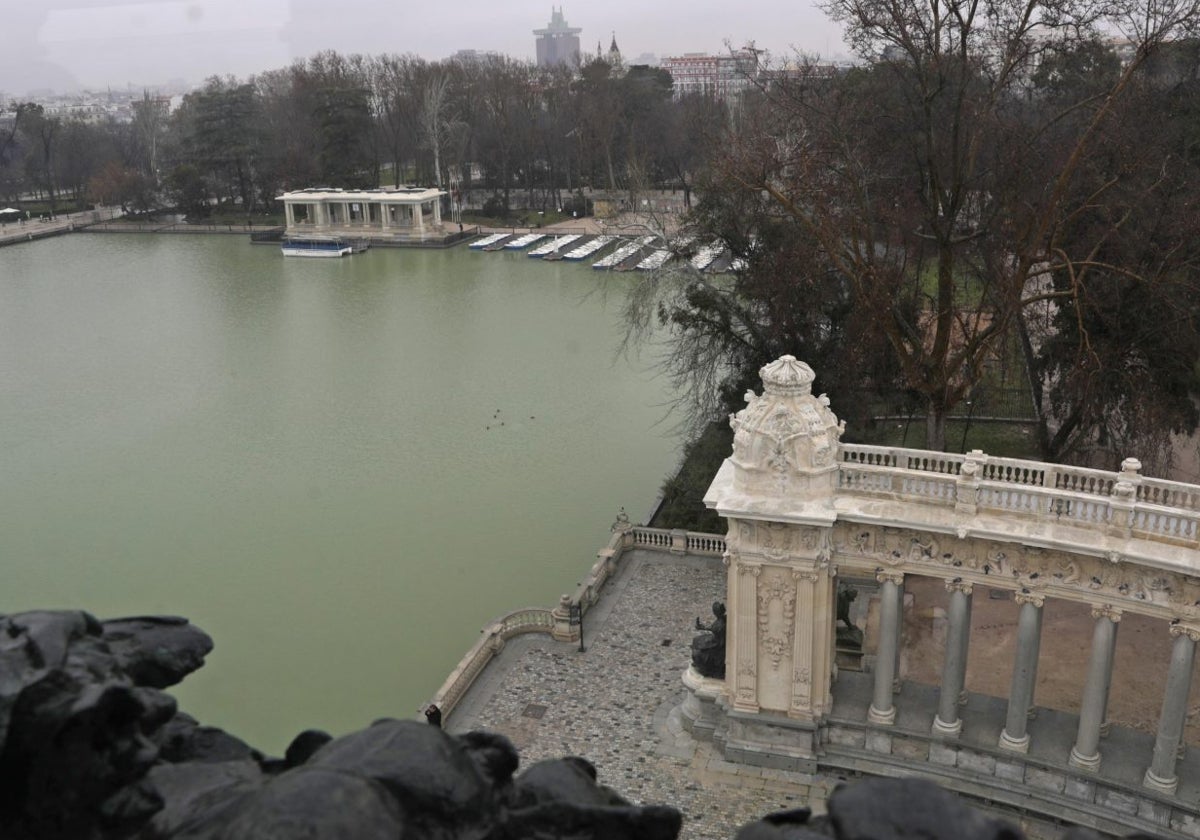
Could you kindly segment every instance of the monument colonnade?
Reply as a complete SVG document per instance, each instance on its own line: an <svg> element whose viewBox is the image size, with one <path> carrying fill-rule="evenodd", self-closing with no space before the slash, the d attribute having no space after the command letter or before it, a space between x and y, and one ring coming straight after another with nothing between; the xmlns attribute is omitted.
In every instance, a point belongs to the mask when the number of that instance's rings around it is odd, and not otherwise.
<svg viewBox="0 0 1200 840"><path fill-rule="evenodd" d="M1162 641L1171 651L1169 671L1161 688L1162 704L1152 756L1139 781L1151 804L1134 806L1154 825L1183 819L1168 806L1157 807L1152 795L1175 798L1200 616L1200 487L1144 477L1136 460L1127 459L1116 473L969 453L965 455L843 444L841 425L824 397L810 393L814 375L808 365L786 356L762 369L764 394L747 393L747 406L730 419L735 432L733 449L704 499L730 523L726 543L728 617L725 674L718 678L687 672L692 724L721 742L727 759L768 766L816 769L834 734L829 724L838 672L834 607L840 578L871 578L878 584L879 620L863 751L890 754L897 717L897 664L903 624L903 586L911 575L941 579L948 591L946 639L936 711L928 728L928 762L947 764L974 761L962 746L966 670L972 642L970 629L974 591L980 586L1009 592L1016 604L1016 641L1004 725L985 764L1003 781L1025 781L1021 757L1029 752L1045 601L1059 599L1089 605L1094 624L1074 741L1053 784L1058 794L1095 798L1100 769L1117 634L1122 615L1137 614L1162 619Z"/></svg>
<svg viewBox="0 0 1200 840"><path fill-rule="evenodd" d="M442 223L440 198L447 192L431 188L408 188L353 190L312 188L285 193L277 198L284 203L287 236L308 233L345 233L357 235L387 235L409 231L422 236L426 230L426 213L428 209L430 227L440 228Z"/></svg>

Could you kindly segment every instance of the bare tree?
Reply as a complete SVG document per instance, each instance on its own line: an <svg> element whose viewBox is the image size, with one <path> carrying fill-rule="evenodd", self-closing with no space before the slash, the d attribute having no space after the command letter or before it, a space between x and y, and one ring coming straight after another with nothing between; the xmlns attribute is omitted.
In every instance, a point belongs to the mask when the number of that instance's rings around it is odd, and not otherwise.
<svg viewBox="0 0 1200 840"><path fill-rule="evenodd" d="M1097 237L1072 237L1071 221L1088 207L1109 202L1122 180L1160 162L1135 154L1088 190L1079 190L1087 163L1106 153L1106 133L1150 59L1169 40L1190 34L1197 20L1196 0L1132 0L1117 6L1098 0L828 0L824 8L846 27L849 41L871 65L835 79L803 71L763 89L767 104L747 115L723 163L723 172L751 193L766 195L819 245L823 260L844 279L859 310L868 314L890 346L904 387L919 395L926 407L928 447L945 448L947 415L981 379L986 365L1001 358L1025 308L1048 297L1067 302L1079 289L1038 282L1067 267L1077 272L1097 265ZM1132 40L1132 54L1107 85L1047 108L1030 81L1042 62L1096 39L1116 25ZM1108 217L1108 237L1121 227L1120 213Z"/></svg>

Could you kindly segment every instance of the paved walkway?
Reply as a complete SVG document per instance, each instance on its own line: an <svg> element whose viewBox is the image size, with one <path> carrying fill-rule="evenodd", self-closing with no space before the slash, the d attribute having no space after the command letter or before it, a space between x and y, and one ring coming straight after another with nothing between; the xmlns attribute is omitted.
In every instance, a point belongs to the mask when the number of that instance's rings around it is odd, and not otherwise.
<svg viewBox="0 0 1200 840"><path fill-rule="evenodd" d="M67 214L60 214L50 221L33 218L23 222L7 222L0 224L0 246L39 239L68 232L79 226L109 219L117 212L115 208L102 207L96 210Z"/></svg>
<svg viewBox="0 0 1200 840"><path fill-rule="evenodd" d="M682 674L689 664L695 617L711 619L711 603L724 597L725 573L720 561L637 551L624 554L620 574L606 586L600 602L584 618L585 653L578 653L578 645L554 642L544 635L529 635L511 639L446 722L446 729L457 733L481 728L505 734L518 746L523 766L544 758L581 755L597 766L600 781L630 800L645 804L672 804L685 814L682 838L728 840L743 825L775 810L811 804L820 813L832 783L802 774L749 767L724 761L708 742L696 742L681 726L675 708L683 697Z"/></svg>

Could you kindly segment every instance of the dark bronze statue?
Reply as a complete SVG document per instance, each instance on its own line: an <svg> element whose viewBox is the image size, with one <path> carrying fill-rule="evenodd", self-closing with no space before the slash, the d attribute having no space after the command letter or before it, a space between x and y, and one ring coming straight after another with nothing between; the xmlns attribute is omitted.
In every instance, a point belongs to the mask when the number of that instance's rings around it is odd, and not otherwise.
<svg viewBox="0 0 1200 840"><path fill-rule="evenodd" d="M857 599L857 590L852 587L846 586L839 589L837 596L836 617L835 623L836 633L836 642L838 647L856 650L861 650L863 641L863 631L855 625L850 616L851 605ZM843 626L836 626L840 622Z"/></svg>
<svg viewBox="0 0 1200 840"><path fill-rule="evenodd" d="M718 601L713 603L712 608L715 618L709 625L704 625L698 616L696 620L696 629L706 631L704 634L695 636L692 642L692 663L698 673L705 677L723 679L725 675L726 623L726 609L724 604Z"/></svg>

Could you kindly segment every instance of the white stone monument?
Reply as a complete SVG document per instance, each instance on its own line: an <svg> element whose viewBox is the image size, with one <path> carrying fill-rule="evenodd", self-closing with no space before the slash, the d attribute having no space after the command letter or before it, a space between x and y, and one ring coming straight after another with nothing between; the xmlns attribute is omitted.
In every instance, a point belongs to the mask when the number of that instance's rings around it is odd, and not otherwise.
<svg viewBox="0 0 1200 840"><path fill-rule="evenodd" d="M813 369L789 355L761 368L764 394L747 393L747 406L730 419L735 432L732 456L725 461L705 496L705 503L728 519L726 676L722 684L689 671L684 680L692 693L684 712L713 726L728 758L754 764L804 770L813 768L817 728L830 709L834 660L835 570L831 568L833 501L838 474L838 450L842 428L825 398L812 396Z"/></svg>

